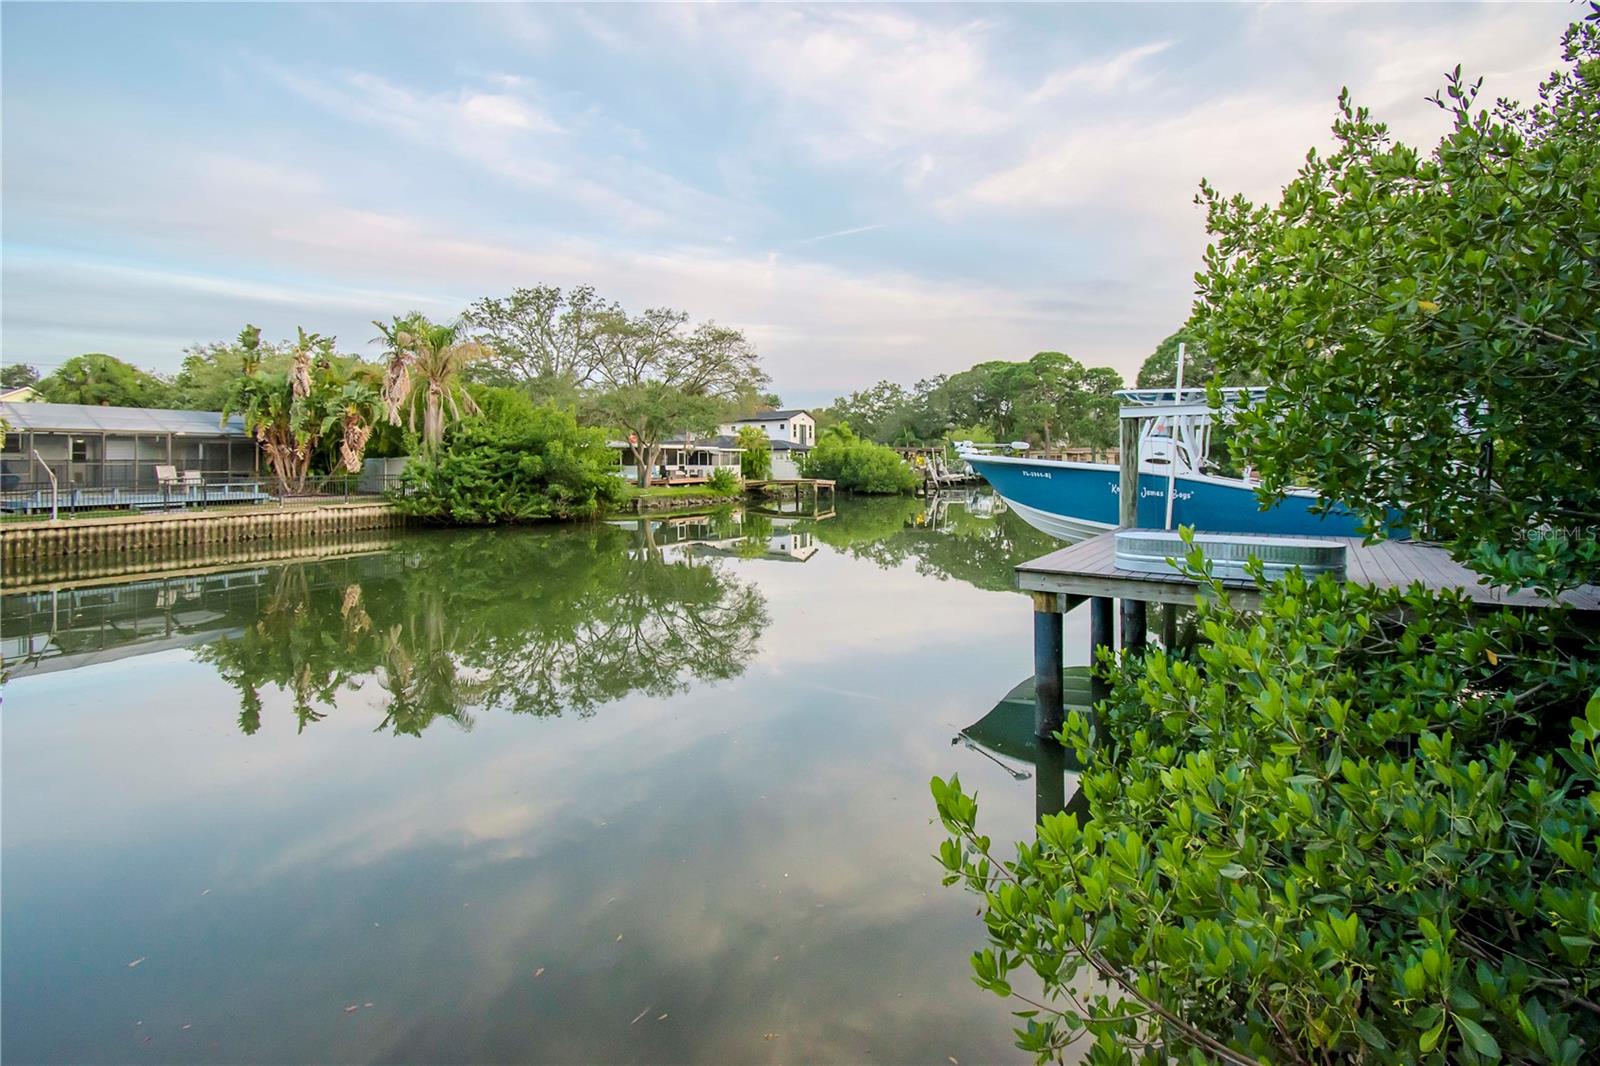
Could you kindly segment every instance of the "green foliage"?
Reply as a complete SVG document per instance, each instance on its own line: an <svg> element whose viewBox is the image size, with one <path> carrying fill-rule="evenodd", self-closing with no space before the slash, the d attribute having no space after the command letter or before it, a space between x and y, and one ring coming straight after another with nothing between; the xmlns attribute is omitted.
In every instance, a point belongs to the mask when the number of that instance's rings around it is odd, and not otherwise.
<svg viewBox="0 0 1600 1066"><path fill-rule="evenodd" d="M435 453L442 443L447 425L478 412L476 402L466 387L465 373L469 367L487 357L487 349L469 337L466 322L434 323L414 311L408 317L396 321L393 334L384 334L403 362L409 388L402 405L407 413L406 424L411 433L417 432L416 418L419 409L422 415L420 443L424 453Z"/></svg>
<svg viewBox="0 0 1600 1066"><path fill-rule="evenodd" d="M1095 1062L1592 1062L1600 1048L1600 648L1560 610L1478 613L1457 593L1379 591L1295 574L1267 587L1256 613L1239 612L1216 585L1198 611L1203 643L1192 661L1158 651L1101 664L1113 691L1090 722L1075 714L1063 735L1087 761L1077 813L1047 816L1014 861L999 861L975 827L976 803L954 779L932 786L949 839L940 849L947 876L982 894L992 946L973 958L978 983L1006 996L1012 970L1032 968L1050 1000L1025 1014L1019 1045L1047 1059L1084 1034ZM1401 145L1344 98L1332 156L1311 155L1276 207L1202 191L1212 236L1192 330L1223 374L1258 372L1270 395L1234 427L1272 490L1302 479L1380 522L1391 508L1493 577L1555 590L1600 574L1600 483L1589 452L1600 422L1600 276L1592 269L1600 223L1600 8L1564 38L1569 69L1550 78L1536 106L1473 113L1475 90L1455 73L1438 99L1456 128L1429 154Z"/></svg>
<svg viewBox="0 0 1600 1066"><path fill-rule="evenodd" d="M478 418L457 423L447 432L443 447L432 456L414 463L407 469L408 492L395 501L405 513L461 525L480 525L557 518L593 518L624 497L624 486L617 474L614 451L608 446L604 431L580 428L571 412L556 407L516 408L508 406L497 420Z"/></svg>
<svg viewBox="0 0 1600 1066"><path fill-rule="evenodd" d="M920 476L891 448L858 438L846 423L823 430L812 450L801 460L800 469L803 476L833 480L843 489L866 494L890 494L911 492L922 482Z"/></svg>
<svg viewBox="0 0 1600 1066"><path fill-rule="evenodd" d="M471 372L475 380L491 380L522 388L538 402L572 403L596 372L599 356L598 333L607 319L622 313L617 304L603 301L590 286L577 286L565 292L556 286L540 285L516 290L505 298L482 298L469 308L463 319L486 350L486 359L473 365Z"/></svg>
<svg viewBox="0 0 1600 1066"><path fill-rule="evenodd" d="M619 427L637 443L639 485L646 488L660 459L662 442L681 432L709 432L768 381L753 347L740 331L705 321L690 330L688 314L657 307L633 318L616 309L601 315L594 333L597 350L594 375L599 388L591 404L602 423Z"/></svg>
<svg viewBox="0 0 1600 1066"><path fill-rule="evenodd" d="M9 363L0 368L0 387L11 389L37 385L41 377L36 368L29 364L23 363Z"/></svg>
<svg viewBox="0 0 1600 1066"><path fill-rule="evenodd" d="M736 433L737 444L743 450L740 456L740 464L741 476L747 479L760 480L770 478L772 471L772 457L770 440L765 431L755 426L741 426Z"/></svg>
<svg viewBox="0 0 1600 1066"><path fill-rule="evenodd" d="M1117 435L1117 403L1112 393L1123 386L1120 375L1108 368L1087 368L1062 352L1041 352L1024 362L987 361L958 374L919 381L911 390L887 381L838 399L819 414L819 429L846 423L870 440L899 444L948 439L975 439L973 427L982 426L987 440L1033 437L1044 443L1104 447L1115 444Z"/></svg>
<svg viewBox="0 0 1600 1066"><path fill-rule="evenodd" d="M280 494L301 492L314 465L326 471L358 472L379 418L378 368L335 352L335 338L298 329L298 340L284 344L289 353L279 369L268 369L265 353L274 350L261 344L259 328L246 325L233 352L237 357L232 384L220 405L224 417L233 412L242 414L246 430L254 437L273 474Z"/></svg>
<svg viewBox="0 0 1600 1066"><path fill-rule="evenodd" d="M1191 328L1186 326L1165 338L1141 366L1137 376L1137 387L1142 388L1172 388L1176 386L1177 353L1179 342L1185 343L1185 363L1184 382L1185 388L1204 387L1221 373L1217 362ZM1236 359L1231 362L1229 372L1219 383L1228 386L1257 384L1254 374L1254 368Z"/></svg>
<svg viewBox="0 0 1600 1066"><path fill-rule="evenodd" d="M1400 144L1364 110L1342 96L1332 155L1311 154L1277 205L1258 205L1202 187L1211 234L1193 329L1224 370L1251 368L1270 386L1268 400L1238 422L1240 440L1270 491L1305 478L1325 496L1359 508L1376 522L1396 508L1410 525L1501 577L1552 587L1600 577L1594 530L1600 522L1600 476L1593 441L1600 438L1600 272L1595 269L1600 219L1600 28L1593 15L1564 38L1565 69L1552 75L1532 108L1506 102L1475 112L1477 87L1454 73L1436 99L1455 127L1431 151Z"/></svg>
<svg viewBox="0 0 1600 1066"><path fill-rule="evenodd" d="M471 729L474 714L486 710L538 716L594 715L599 707L636 691L660 698L683 691L691 679L716 680L737 676L757 651L768 617L760 590L702 558L670 561L653 545L648 521L630 530L598 522L573 529L469 532L443 540L420 536L399 539L387 554L274 567L265 603L245 589L237 627L197 651L240 694L239 729L248 735L261 731L264 705L291 708L297 732L335 712L339 690L350 684L373 693L385 715L377 732L414 737L440 721ZM289 698L263 700L263 692L274 688Z"/></svg>
<svg viewBox="0 0 1600 1066"><path fill-rule="evenodd" d="M923 500L898 495L855 500L840 506L835 516L806 524L817 540L856 558L868 560L886 569L911 563L918 574L942 580L959 580L991 591L1015 591L1015 565L1059 548L1059 543L1009 511L987 518L972 514L968 508L939 497Z"/></svg>
<svg viewBox="0 0 1600 1066"><path fill-rule="evenodd" d="M46 401L54 403L104 405L148 408L170 406L173 400L172 386L160 378L107 354L89 353L70 358L49 375L39 381L36 387Z"/></svg>
<svg viewBox="0 0 1600 1066"><path fill-rule="evenodd" d="M1006 996L1011 971L1028 966L1042 979L1049 1006L1029 1015L1018 1044L1046 1060L1085 1032L1095 1041L1089 1061L1394 1062L1593 1061L1600 1045L1600 787L1600 661L1572 652L1563 618L1505 612L1484 617L1455 595L1374 590L1297 573L1268 587L1258 613L1237 611L1218 585L1198 611L1206 642L1192 662L1159 651L1102 665L1115 686L1093 724L1075 713L1062 736L1079 750L1083 812L1047 816L1014 861L1000 861L976 828L977 805L955 779L932 782L939 814L951 836L939 851L950 880L982 895L992 947L973 957L977 983Z"/></svg>
<svg viewBox="0 0 1600 1066"><path fill-rule="evenodd" d="M713 470L705 487L709 494L719 496L733 496L742 495L743 487L739 477L730 468L718 467Z"/></svg>

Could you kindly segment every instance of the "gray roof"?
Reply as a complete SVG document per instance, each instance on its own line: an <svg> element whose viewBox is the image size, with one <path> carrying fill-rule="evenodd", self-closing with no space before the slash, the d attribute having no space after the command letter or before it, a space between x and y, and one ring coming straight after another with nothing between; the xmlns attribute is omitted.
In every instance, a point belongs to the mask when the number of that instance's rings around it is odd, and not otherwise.
<svg viewBox="0 0 1600 1066"><path fill-rule="evenodd" d="M736 452L745 450L737 443L737 438L728 435L714 436L702 436L696 435L691 446L692 450ZM686 443L685 435L680 434L660 442L663 447L684 447ZM629 448L633 446L624 440L612 440L608 442L610 447L619 448Z"/></svg>
<svg viewBox="0 0 1600 1066"><path fill-rule="evenodd" d="M27 403L0 403L0 416L14 430L41 432L88 432L171 434L202 436L246 436L242 415L231 415L223 427L221 412L31 402Z"/></svg>
<svg viewBox="0 0 1600 1066"><path fill-rule="evenodd" d="M809 412L803 409L783 409L785 410L764 411L733 420L735 424L780 421L787 420L799 415L805 415L809 416Z"/></svg>
<svg viewBox="0 0 1600 1066"><path fill-rule="evenodd" d="M804 445L786 440L777 439L769 442L771 451L810 451L811 445Z"/></svg>

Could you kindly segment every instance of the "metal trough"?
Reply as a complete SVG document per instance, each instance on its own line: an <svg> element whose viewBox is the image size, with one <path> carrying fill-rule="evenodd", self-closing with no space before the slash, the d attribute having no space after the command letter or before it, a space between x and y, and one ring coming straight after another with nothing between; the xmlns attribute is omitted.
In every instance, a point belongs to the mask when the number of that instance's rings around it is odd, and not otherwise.
<svg viewBox="0 0 1600 1066"><path fill-rule="evenodd" d="M1291 569L1299 568L1309 576L1328 573L1344 577L1347 545L1339 540L1295 537L1279 537L1244 534L1197 534L1193 536L1194 546L1200 549L1211 565L1213 574L1220 578L1246 578L1245 562L1252 557L1262 560L1267 578L1281 577ZM1167 560L1184 558L1188 551L1176 531L1132 529L1117 531L1115 535L1115 565L1122 570L1153 573L1177 573L1179 569Z"/></svg>

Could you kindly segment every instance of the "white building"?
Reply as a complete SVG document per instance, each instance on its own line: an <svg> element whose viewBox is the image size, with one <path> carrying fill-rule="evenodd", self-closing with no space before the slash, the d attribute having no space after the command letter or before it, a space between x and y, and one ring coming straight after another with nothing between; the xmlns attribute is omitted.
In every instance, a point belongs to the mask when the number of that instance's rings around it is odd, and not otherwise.
<svg viewBox="0 0 1600 1066"><path fill-rule="evenodd" d="M741 427L755 427L761 429L771 442L772 476L777 479L794 479L799 477L798 461L816 443L816 421L805 411L800 408L760 412L719 426L719 433L726 435L735 435Z"/></svg>
<svg viewBox="0 0 1600 1066"><path fill-rule="evenodd" d="M735 435L741 427L752 426L762 429L771 441L783 441L803 449L808 449L815 444L816 434L815 420L805 411L798 409L759 412L722 425L718 432L727 435Z"/></svg>

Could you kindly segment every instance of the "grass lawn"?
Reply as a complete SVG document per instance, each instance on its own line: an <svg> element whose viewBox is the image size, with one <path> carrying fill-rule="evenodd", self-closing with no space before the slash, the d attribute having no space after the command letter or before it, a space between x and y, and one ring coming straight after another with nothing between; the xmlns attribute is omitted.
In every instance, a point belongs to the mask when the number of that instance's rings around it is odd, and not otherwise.
<svg viewBox="0 0 1600 1066"><path fill-rule="evenodd" d="M718 493L706 485L666 486L652 486L644 488L629 484L628 491L630 498L699 498L711 496L724 496L728 498L735 498L742 495L742 490L729 493Z"/></svg>
<svg viewBox="0 0 1600 1066"><path fill-rule="evenodd" d="M88 518L127 515L132 512L125 508L85 510L73 512L66 508L61 508L60 513L63 521L72 518ZM7 513L0 516L0 523L12 523L49 522L49 512L46 510L41 512L21 513Z"/></svg>

